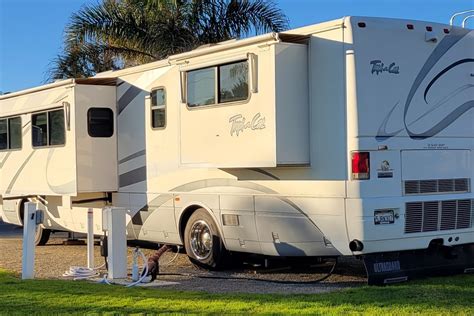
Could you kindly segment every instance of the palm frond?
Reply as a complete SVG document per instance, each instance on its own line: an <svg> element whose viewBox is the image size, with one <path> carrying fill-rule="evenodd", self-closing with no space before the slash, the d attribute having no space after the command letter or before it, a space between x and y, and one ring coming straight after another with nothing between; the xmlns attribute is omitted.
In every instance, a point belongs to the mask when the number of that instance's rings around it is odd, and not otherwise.
<svg viewBox="0 0 474 316"><path fill-rule="evenodd" d="M85 6L73 15L65 31L64 53L56 57L51 63L49 74L50 79L93 75L107 67L116 68L144 63L165 58L171 55L187 51L207 43L214 43L234 38L273 31L282 31L288 27L288 20L282 11L278 9L272 0L103 0L96 4Z"/></svg>

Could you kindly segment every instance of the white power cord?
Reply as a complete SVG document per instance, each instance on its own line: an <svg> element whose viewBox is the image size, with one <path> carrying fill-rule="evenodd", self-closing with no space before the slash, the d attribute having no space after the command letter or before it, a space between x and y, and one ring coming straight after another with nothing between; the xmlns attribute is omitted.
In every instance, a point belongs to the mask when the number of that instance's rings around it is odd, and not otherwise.
<svg viewBox="0 0 474 316"><path fill-rule="evenodd" d="M127 285L125 286L128 287L132 287L141 283L148 275L148 262L146 257L142 251L138 249L137 250L137 251L141 256L143 260L144 264L141 276L138 280Z"/></svg>
<svg viewBox="0 0 474 316"><path fill-rule="evenodd" d="M137 285L143 282L148 277L148 262L146 257L142 251L137 248L136 251L142 258L144 263L142 271L141 276L138 280L128 284L124 286L126 287L132 287ZM114 283L109 281L108 278L108 274L105 274L103 278L98 282L100 283L104 283L110 285L116 284Z"/></svg>
<svg viewBox="0 0 474 316"><path fill-rule="evenodd" d="M96 271L98 270L105 266L105 264L102 265L96 268L92 268L77 266L71 266L69 270L65 272L62 276L65 277L72 277L74 281L75 280L81 280L99 276L100 274Z"/></svg>
<svg viewBox="0 0 474 316"><path fill-rule="evenodd" d="M69 270L65 272L62 276L65 277L70 277L74 280L85 280L91 278L100 276L100 273L96 271L106 266L104 264L96 268L92 268L77 266L71 266ZM138 280L124 286L128 287L132 287L137 285L143 282L148 277L148 261L146 257L143 252L139 248L135 251L140 255L143 260L143 266L141 276ZM108 280L108 274L105 274L103 278L98 283L104 283L110 285L115 284ZM177 256L174 257L168 264L172 262Z"/></svg>

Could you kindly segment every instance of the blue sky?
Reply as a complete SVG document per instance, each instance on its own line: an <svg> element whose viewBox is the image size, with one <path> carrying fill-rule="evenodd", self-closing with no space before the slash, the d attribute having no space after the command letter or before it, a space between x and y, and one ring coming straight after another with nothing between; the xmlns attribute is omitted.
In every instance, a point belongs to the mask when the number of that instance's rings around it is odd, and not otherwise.
<svg viewBox="0 0 474 316"><path fill-rule="evenodd" d="M63 31L72 13L88 3L95 3L99 0L0 0L0 91L16 91L45 83L45 74L51 61L61 50ZM447 23L453 12L469 9L474 9L474 0L304 0L277 0L278 5L288 15L292 28L305 25L312 24L348 15L379 16L432 21L436 22ZM474 18L468 23L471 29L474 25Z"/></svg>

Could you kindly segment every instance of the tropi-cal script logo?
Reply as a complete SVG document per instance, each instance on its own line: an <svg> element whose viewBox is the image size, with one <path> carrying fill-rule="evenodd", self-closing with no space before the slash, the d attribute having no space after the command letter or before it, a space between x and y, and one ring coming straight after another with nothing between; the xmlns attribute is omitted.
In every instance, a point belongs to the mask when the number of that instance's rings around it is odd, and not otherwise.
<svg viewBox="0 0 474 316"><path fill-rule="evenodd" d="M238 114L233 116L229 119L229 123L231 123L230 135L232 136L235 134L237 137L242 132L247 129L254 130L258 130L265 129L265 117L261 115L262 114L257 112L251 120L247 120L242 114Z"/></svg>
<svg viewBox="0 0 474 316"><path fill-rule="evenodd" d="M388 65L384 64L381 60L372 60L370 63L371 67L372 65L371 74L374 74L379 75L380 73L387 72L393 74L399 74L399 66L394 62L393 62Z"/></svg>

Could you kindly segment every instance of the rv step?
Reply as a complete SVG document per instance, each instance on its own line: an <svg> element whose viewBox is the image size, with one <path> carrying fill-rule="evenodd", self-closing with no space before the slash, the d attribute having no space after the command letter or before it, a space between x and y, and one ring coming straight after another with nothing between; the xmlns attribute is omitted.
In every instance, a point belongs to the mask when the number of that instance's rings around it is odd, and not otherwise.
<svg viewBox="0 0 474 316"><path fill-rule="evenodd" d="M363 259L367 274L369 285L383 285L401 282L413 279L433 276L450 275L474 272L474 243L453 247L440 246L423 250L395 252L363 255Z"/></svg>

